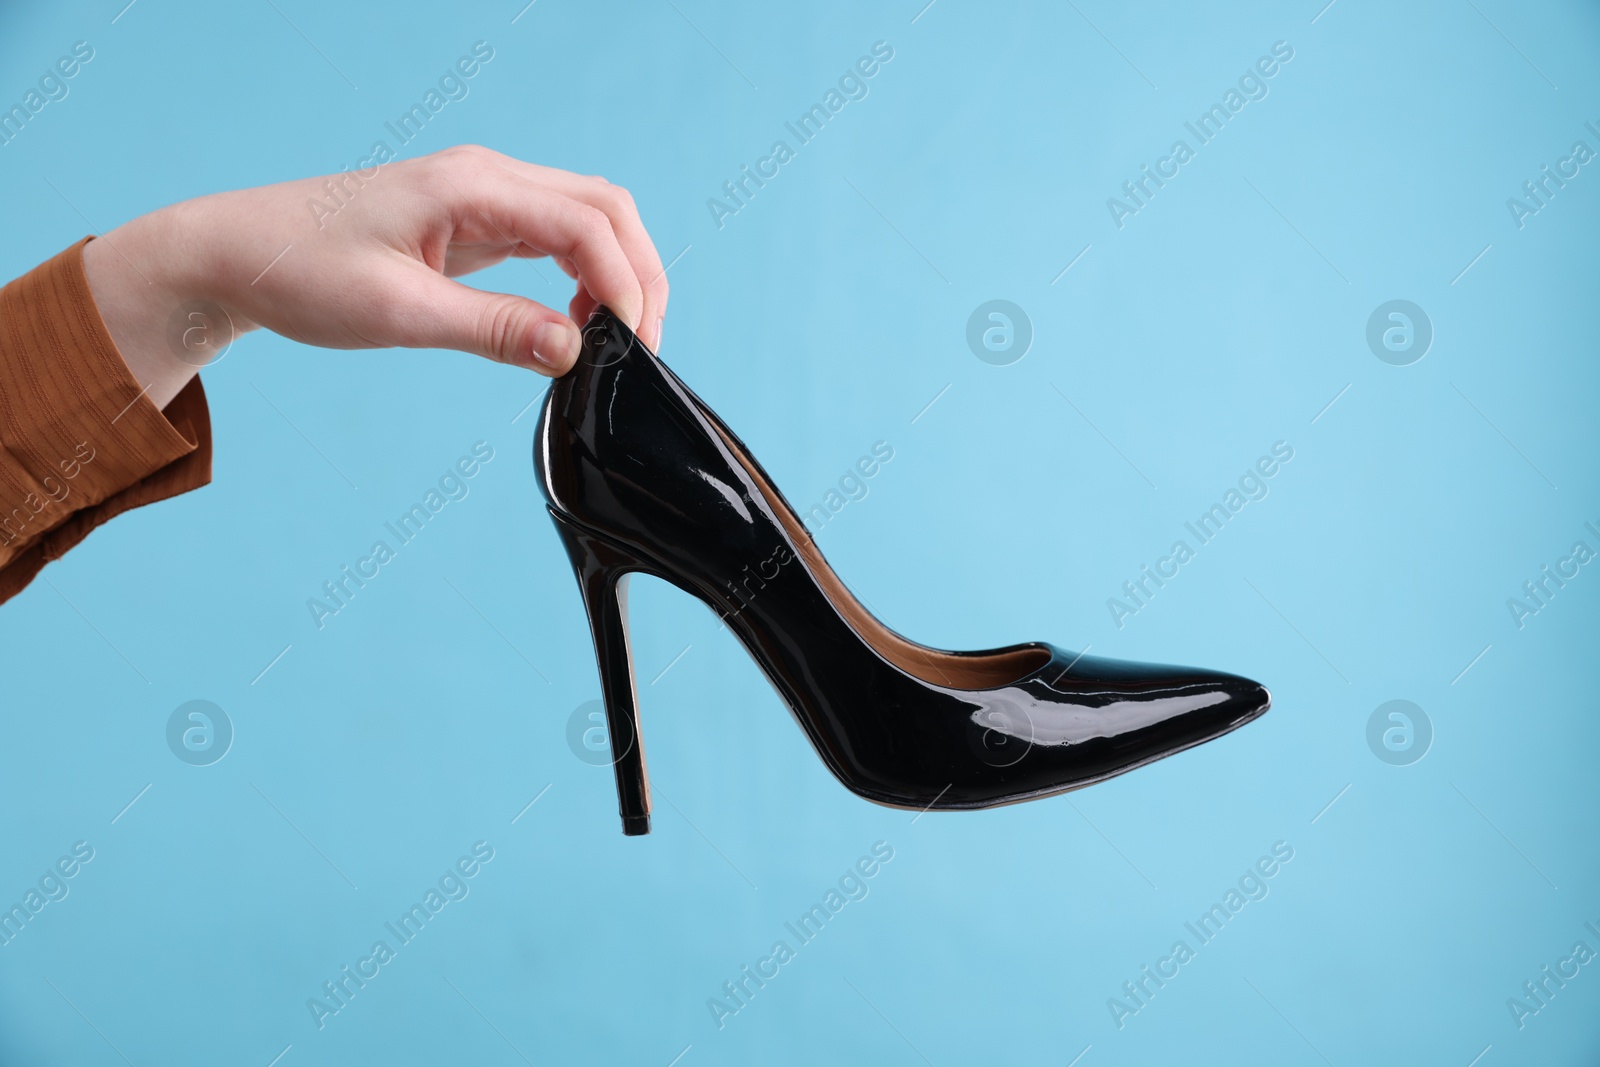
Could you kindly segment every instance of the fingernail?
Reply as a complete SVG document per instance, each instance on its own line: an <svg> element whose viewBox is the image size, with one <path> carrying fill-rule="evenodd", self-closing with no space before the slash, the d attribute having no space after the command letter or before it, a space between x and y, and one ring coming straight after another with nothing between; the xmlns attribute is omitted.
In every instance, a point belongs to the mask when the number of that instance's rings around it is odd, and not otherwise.
<svg viewBox="0 0 1600 1067"><path fill-rule="evenodd" d="M664 316L657 318L656 331L656 349L659 353L661 346L664 320Z"/></svg>
<svg viewBox="0 0 1600 1067"><path fill-rule="evenodd" d="M538 362L551 370L562 371L576 360L580 346L580 338L576 328L568 324L556 322L547 322L537 326L533 334L533 357Z"/></svg>

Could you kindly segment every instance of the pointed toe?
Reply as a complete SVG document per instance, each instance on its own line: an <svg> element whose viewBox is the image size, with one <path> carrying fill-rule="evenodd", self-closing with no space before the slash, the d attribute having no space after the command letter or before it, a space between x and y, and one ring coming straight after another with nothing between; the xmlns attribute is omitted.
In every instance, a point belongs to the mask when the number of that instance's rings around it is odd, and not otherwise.
<svg viewBox="0 0 1600 1067"><path fill-rule="evenodd" d="M1228 734L1263 714L1271 702L1267 689L1251 679L1219 671L1077 656L1054 649L1051 661L1021 684L985 696L986 708L973 716L986 724L986 750L1009 753L1003 785L992 777L974 785L974 793L998 786L1013 795L1044 796L1102 781ZM1005 734L1003 746L994 741L998 732Z"/></svg>
<svg viewBox="0 0 1600 1067"><path fill-rule="evenodd" d="M1189 712L1174 717L1190 721L1170 723L1174 735L1197 738L1193 743L1200 743L1220 737L1260 717L1270 707L1271 697L1266 687L1249 678L1222 672L1193 670L1189 672L1194 678L1183 680L1194 695L1195 705Z"/></svg>
<svg viewBox="0 0 1600 1067"><path fill-rule="evenodd" d="M1226 697L1215 706L1214 720L1220 735L1256 719L1267 711L1271 703L1271 695L1265 686L1248 678L1218 672L1217 691Z"/></svg>

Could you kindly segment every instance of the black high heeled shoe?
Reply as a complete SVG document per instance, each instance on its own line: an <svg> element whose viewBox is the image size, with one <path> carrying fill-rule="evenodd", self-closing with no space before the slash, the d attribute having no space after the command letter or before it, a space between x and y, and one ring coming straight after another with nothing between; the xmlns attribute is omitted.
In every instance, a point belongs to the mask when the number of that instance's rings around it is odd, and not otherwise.
<svg viewBox="0 0 1600 1067"><path fill-rule="evenodd" d="M979 652L949 652L921 646L888 629L854 598L823 558L799 518L737 437L611 313L602 307L586 323L578 366L551 384L536 433L534 453L539 480L575 570L588 614L603 689L624 834L648 834L650 803L627 630L626 579L634 571L661 577L702 600L724 618L788 705L828 769L851 791L877 803L918 810L979 809L1061 793L1112 777L1225 734L1263 714L1271 698L1259 683L1221 672L1077 656L1040 641Z"/></svg>

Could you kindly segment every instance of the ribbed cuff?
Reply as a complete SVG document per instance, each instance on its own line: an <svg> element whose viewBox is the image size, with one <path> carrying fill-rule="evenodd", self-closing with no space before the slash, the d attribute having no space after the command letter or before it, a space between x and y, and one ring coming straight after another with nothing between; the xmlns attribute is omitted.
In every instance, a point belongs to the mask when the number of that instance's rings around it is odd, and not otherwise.
<svg viewBox="0 0 1600 1067"><path fill-rule="evenodd" d="M211 480L211 439L208 406L198 376L191 380L163 411L147 398L116 347L94 303L83 265L82 249L92 237L85 238L0 290L0 602L17 593L48 561L58 558L96 527L119 513L202 486Z"/></svg>

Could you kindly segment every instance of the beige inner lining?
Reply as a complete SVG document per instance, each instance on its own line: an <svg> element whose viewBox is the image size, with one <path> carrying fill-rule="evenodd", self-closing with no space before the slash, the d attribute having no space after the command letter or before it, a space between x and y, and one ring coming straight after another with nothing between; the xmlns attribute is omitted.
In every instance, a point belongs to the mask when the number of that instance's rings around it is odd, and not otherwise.
<svg viewBox="0 0 1600 1067"><path fill-rule="evenodd" d="M914 643L886 627L854 597L823 557L808 530L749 460L743 448L726 433L713 417L708 421L750 476L798 548L804 561L832 604L866 643L894 665L926 682L951 688L980 690L997 687L1026 676L1047 661L1050 653L1043 649L1028 649L979 655L944 652Z"/></svg>

